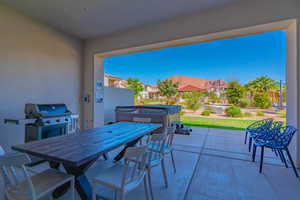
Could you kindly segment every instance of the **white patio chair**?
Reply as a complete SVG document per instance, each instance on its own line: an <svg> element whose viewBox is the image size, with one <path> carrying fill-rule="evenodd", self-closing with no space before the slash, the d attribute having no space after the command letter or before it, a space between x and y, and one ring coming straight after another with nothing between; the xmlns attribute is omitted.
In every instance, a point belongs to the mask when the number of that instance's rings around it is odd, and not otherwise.
<svg viewBox="0 0 300 200"><path fill-rule="evenodd" d="M165 147L168 135L165 133L161 133L159 134L153 134L148 145L148 153L147 167L148 182L152 199L153 199L153 192L151 180L151 169L156 166L161 165L162 169L163 176L166 189L168 187L168 183L166 170L164 160L164 147Z"/></svg>
<svg viewBox="0 0 300 200"><path fill-rule="evenodd" d="M167 128L167 134L168 134L166 142L163 153L166 155L166 154L170 154L171 156L172 164L174 172L175 174L176 172L176 167L175 163L173 149L174 151L173 146L173 142L175 134L175 131L176 127L174 126Z"/></svg>
<svg viewBox="0 0 300 200"><path fill-rule="evenodd" d="M144 185L146 197L147 200L149 200L149 195L147 182L146 177L146 157L147 151L146 153L147 146L142 146L138 147L129 147L126 151L124 156L125 160L125 164L123 165L118 163L113 166L98 173L92 181L93 185L93 199L96 200L97 196L96 189L97 183L111 188L115 190L114 195L114 200L119 196L121 200L125 200L125 194L130 191L134 189L138 186L144 181Z"/></svg>
<svg viewBox="0 0 300 200"><path fill-rule="evenodd" d="M26 166L28 167L26 168L28 171L29 172L32 174L34 174L38 172L31 167ZM1 144L0 147L0 156L5 155L6 154L5 150L1 147Z"/></svg>
<svg viewBox="0 0 300 200"><path fill-rule="evenodd" d="M134 117L133 120L133 122L147 123L151 123L151 118L144 118L138 117ZM143 139L147 140L146 141L146 143L148 143L151 135L151 133L149 133L145 135L144 136L141 140L140 138L139 144L142 145L143 145Z"/></svg>
<svg viewBox="0 0 300 200"><path fill-rule="evenodd" d="M175 128L177 127L173 126L171 127L166 128L165 133L167 135L165 140L166 140L165 142L162 151L163 149L163 154L165 155L170 154L171 156L172 164L174 172L175 174L176 172L176 168L174 156L173 150L174 152L173 146L173 142L175 134ZM153 144L150 145L153 146ZM158 148L157 146L156 148Z"/></svg>
<svg viewBox="0 0 300 200"><path fill-rule="evenodd" d="M51 198L52 192L58 187L70 181L71 189L70 199L74 200L74 177L58 171L51 169L49 169L41 173L30 176L26 168L25 164L30 162L29 158L26 154L16 153L7 153L4 155L0 156L0 169L1 169L4 182L4 189L7 200L35 200L40 199L47 196Z"/></svg>

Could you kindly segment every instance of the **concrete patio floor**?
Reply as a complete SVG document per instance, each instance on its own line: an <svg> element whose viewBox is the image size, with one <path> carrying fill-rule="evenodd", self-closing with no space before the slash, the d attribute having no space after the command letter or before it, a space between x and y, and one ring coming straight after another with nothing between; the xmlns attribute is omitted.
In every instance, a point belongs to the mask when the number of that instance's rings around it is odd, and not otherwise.
<svg viewBox="0 0 300 200"><path fill-rule="evenodd" d="M228 130L203 128L193 127L193 132L190 136L180 135L176 135L174 143L175 150L175 159L177 170L176 174L173 173L170 156L166 157L166 166L168 170L168 174L169 188L165 188L160 167L153 168L152 175L154 198L157 200L238 200L245 199L258 200L262 199L283 200L292 200L300 198L300 179L296 178L291 168L286 169L271 151L266 150L265 157L265 163L262 175L258 171L259 165L258 160L260 154L259 150L256 164L251 161L251 156L243 142L245 132ZM133 200L141 200L146 198L142 184L140 187L126 195L126 199ZM98 193L107 199L111 199L113 194L110 189L102 187L98 187ZM100 161L89 170L88 176L91 178L96 171L101 170L99 166L104 167L108 167ZM110 152L111 157L119 151ZM65 196L60 199L69 199ZM42 165L37 168L43 168Z"/></svg>
<svg viewBox="0 0 300 200"><path fill-rule="evenodd" d="M193 127L193 132L190 136L180 135L176 135L174 143L175 150L175 159L177 170L176 174L173 173L170 156L167 156L166 161L168 172L169 187L165 189L160 166L155 168L154 167L152 176L154 195L155 199L160 200L240 200L264 200L268 199L277 200L292 200L300 198L300 179L296 178L291 168L287 169L283 166L278 158L270 150L266 150L265 155L265 163L262 174L258 173L259 164L258 162L260 153L258 150L257 163L251 162L251 155L248 151L247 146L243 143L244 139L244 131L239 131ZM146 199L142 185L138 189L127 194L126 199L135 200ZM99 193L108 198L112 197L112 192L99 186Z"/></svg>

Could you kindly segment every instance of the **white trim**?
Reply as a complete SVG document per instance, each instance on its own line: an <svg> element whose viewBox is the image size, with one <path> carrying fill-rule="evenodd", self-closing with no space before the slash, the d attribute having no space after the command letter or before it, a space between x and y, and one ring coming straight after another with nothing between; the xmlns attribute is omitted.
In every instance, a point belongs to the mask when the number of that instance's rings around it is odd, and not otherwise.
<svg viewBox="0 0 300 200"><path fill-rule="evenodd" d="M220 32L197 36L189 37L181 39L161 42L128 48L115 50L110 51L102 53L95 53L95 56L100 57L108 57L137 52L171 47L173 46L177 46L195 43L210 41L229 38L258 33L266 32L270 32L278 30L286 30L292 24L296 23L298 21L295 19L285 20L266 24L253 26L244 28Z"/></svg>

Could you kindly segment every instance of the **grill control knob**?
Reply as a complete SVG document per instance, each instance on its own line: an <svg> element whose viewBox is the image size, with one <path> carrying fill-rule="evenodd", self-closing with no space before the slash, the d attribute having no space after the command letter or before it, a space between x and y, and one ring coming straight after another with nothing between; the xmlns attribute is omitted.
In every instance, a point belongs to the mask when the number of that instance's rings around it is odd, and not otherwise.
<svg viewBox="0 0 300 200"><path fill-rule="evenodd" d="M67 117L65 120L65 121L69 121Z"/></svg>
<svg viewBox="0 0 300 200"><path fill-rule="evenodd" d="M46 122L47 124L51 124L49 123L52 121L48 120Z"/></svg>
<svg viewBox="0 0 300 200"><path fill-rule="evenodd" d="M58 120L57 118L56 122L60 122L59 118Z"/></svg>

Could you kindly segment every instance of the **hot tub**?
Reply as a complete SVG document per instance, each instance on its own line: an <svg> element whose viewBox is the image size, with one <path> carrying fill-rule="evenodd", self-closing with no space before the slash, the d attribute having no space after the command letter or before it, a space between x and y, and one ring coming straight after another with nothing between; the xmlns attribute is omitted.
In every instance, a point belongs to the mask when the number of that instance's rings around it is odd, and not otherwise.
<svg viewBox="0 0 300 200"><path fill-rule="evenodd" d="M163 129L167 127L169 127L173 124L181 123L180 122L180 116L181 106L179 105L135 105L131 106L117 106L115 111L116 117L116 121L130 121L150 123L159 123L163 124Z"/></svg>

